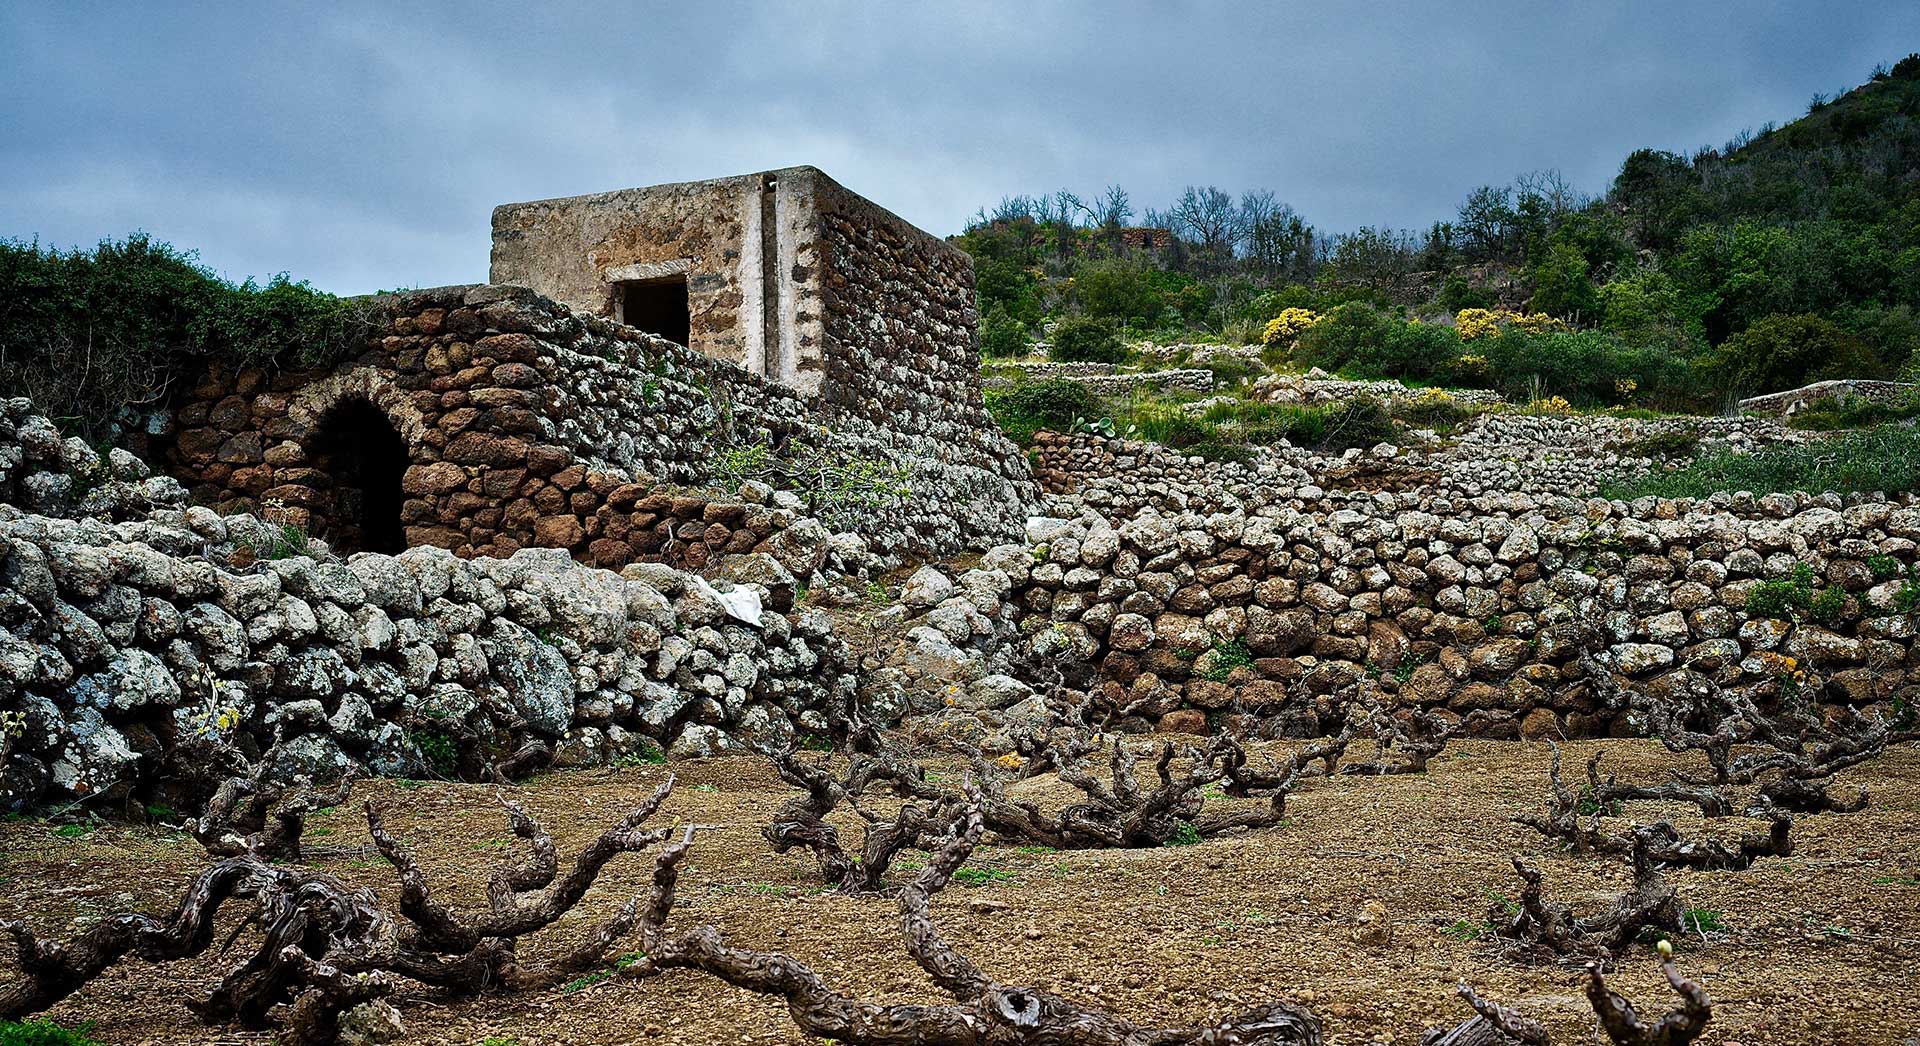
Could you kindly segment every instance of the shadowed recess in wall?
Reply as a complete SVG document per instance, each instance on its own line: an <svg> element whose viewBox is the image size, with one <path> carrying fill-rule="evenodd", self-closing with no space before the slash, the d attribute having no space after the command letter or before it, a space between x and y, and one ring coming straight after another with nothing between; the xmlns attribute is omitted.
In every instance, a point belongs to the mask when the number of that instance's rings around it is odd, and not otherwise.
<svg viewBox="0 0 1920 1046"><path fill-rule="evenodd" d="M398 553L407 547L401 518L402 478L409 461L406 443L384 413L365 399L350 399L332 407L321 419L313 442L312 465L331 480L331 504L316 514L316 528L340 552Z"/></svg>

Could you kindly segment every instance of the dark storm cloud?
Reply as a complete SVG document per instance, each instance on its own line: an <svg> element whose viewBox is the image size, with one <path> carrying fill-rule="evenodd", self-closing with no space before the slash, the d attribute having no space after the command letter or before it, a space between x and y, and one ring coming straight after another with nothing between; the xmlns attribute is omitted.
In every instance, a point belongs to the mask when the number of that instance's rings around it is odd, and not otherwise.
<svg viewBox="0 0 1920 1046"><path fill-rule="evenodd" d="M1419 227L1449 214L1473 186L1552 166L1590 192L1603 188L1627 150L1644 145L1686 150L1801 113L1813 92L1833 93L1920 46L1920 6L1908 0L1850 4L1050 3L983 4L353 5L206 7L154 4L11 4L0 10L0 235L71 245L144 228L237 277L286 270L342 292L484 279L490 207L503 202L810 163L936 233L956 232L969 213L1007 194L1124 184L1137 204L1163 206L1187 182L1273 190L1325 230L1372 224Z"/></svg>

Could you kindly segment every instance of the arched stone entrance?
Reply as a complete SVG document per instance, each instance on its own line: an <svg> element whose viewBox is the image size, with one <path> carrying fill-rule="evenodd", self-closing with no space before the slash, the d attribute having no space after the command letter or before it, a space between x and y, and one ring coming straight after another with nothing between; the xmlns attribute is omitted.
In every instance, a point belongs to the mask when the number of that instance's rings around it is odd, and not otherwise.
<svg viewBox="0 0 1920 1046"><path fill-rule="evenodd" d="M398 553L407 547L401 512L403 501L402 478L409 462L407 443L387 415L367 399L353 397L340 400L320 415L308 451L310 465L330 479L327 503L315 516L316 532L340 553L362 552Z"/></svg>

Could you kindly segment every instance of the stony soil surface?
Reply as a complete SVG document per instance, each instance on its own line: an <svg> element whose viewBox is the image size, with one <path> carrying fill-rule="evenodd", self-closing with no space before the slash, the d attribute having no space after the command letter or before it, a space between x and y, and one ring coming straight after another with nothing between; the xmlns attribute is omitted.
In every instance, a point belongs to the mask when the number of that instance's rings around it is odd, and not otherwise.
<svg viewBox="0 0 1920 1046"><path fill-rule="evenodd" d="M1549 1023L1559 1044L1591 1042L1591 1021L1574 971L1502 963L1456 924L1482 919L1495 895L1513 890L1508 854L1533 855L1546 869L1550 893L1590 910L1626 881L1623 866L1547 854L1540 838L1504 818L1539 804L1547 771L1544 745L1480 741L1456 744L1425 777L1331 780L1296 793L1290 824L1278 830L1155 851L1062 853L986 845L972 859L985 883L951 887L936 899L935 917L953 941L999 980L1041 985L1141 1021L1194 1020L1278 996L1309 1005L1326 1018L1331 1043L1417 1043L1422 1028L1462 1016L1451 989L1461 978ZM1793 859L1765 859L1746 873L1677 873L1684 902L1718 914L1726 929L1680 942L1680 965L1703 981L1717 1004L1706 1043L1902 1045L1920 1034L1920 750L1910 746L1845 776L1875 794L1867 813L1806 819ZM675 765L680 785L661 818L720 826L701 835L675 916L719 924L736 943L795 954L843 989L885 1001L934 1001L930 982L897 945L893 903L820 894L806 857L771 855L758 830L786 793L759 761L733 759ZM536 995L449 1003L419 994L401 999L411 1043L803 1043L779 1004L685 972L648 982L607 981ZM167 909L204 859L190 840L155 829L101 827L69 839L43 821L0 822L0 913L52 932L132 906ZM413 845L449 900L480 903L487 871L511 839L482 786L375 781L360 793L390 806L389 823ZM154 968L128 962L51 1012L60 1021L94 1020L103 1043L267 1042L270 1038L201 1028L183 1004L212 980L215 962ZM564 857L654 787L668 767L555 774L532 783L521 798L555 832ZM366 836L356 812L343 808L320 818L310 839L331 871L392 896L395 880L385 866L354 851ZM563 944L644 885L650 860L618 859L578 910L523 955ZM1570 767L1601 746L1622 778L1649 781L1674 760L1649 741L1575 742ZM1628 958L1611 982L1650 1011L1670 1002L1649 952ZM1663 815L1701 831L1681 810L1639 804L1643 820ZM1380 944L1367 913L1383 914L1390 938ZM1723 821L1703 829L1730 835L1745 826Z"/></svg>

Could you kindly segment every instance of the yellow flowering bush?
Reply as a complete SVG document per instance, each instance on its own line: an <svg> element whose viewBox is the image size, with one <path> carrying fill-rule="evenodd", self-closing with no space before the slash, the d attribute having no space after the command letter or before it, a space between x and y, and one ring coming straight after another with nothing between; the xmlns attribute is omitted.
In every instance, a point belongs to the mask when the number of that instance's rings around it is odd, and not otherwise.
<svg viewBox="0 0 1920 1046"><path fill-rule="evenodd" d="M1506 322L1526 332L1535 334L1566 329L1566 325L1558 319L1543 313L1517 313L1507 312L1505 316Z"/></svg>
<svg viewBox="0 0 1920 1046"><path fill-rule="evenodd" d="M1460 380L1485 380L1490 373L1490 366L1487 356L1475 354L1463 354L1456 359L1456 369Z"/></svg>
<svg viewBox="0 0 1920 1046"><path fill-rule="evenodd" d="M1455 328L1462 341L1471 341L1484 336L1498 337L1500 333L1500 318L1505 310L1493 310L1482 308L1461 309L1455 316Z"/></svg>
<svg viewBox="0 0 1920 1046"><path fill-rule="evenodd" d="M1461 310L1455 316L1455 328L1462 340L1470 341L1482 337L1499 337L1504 326L1509 326L1534 334L1566 329L1563 322L1545 313L1520 313L1504 309L1469 308Z"/></svg>
<svg viewBox="0 0 1920 1046"><path fill-rule="evenodd" d="M1534 399L1528 406L1529 413L1558 416L1569 415L1574 412L1573 405L1562 396L1556 395L1545 399Z"/></svg>
<svg viewBox="0 0 1920 1046"><path fill-rule="evenodd" d="M1285 309L1265 326L1262 336L1262 345L1290 345L1305 331L1320 322L1322 317L1310 309L1295 307Z"/></svg>

